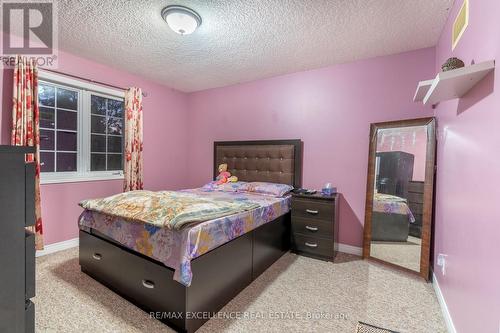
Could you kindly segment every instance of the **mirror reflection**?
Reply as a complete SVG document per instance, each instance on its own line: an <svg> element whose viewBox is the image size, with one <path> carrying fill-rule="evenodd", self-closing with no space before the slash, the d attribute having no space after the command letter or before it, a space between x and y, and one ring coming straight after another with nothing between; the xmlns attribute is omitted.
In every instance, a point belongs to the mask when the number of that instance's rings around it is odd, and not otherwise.
<svg viewBox="0 0 500 333"><path fill-rule="evenodd" d="M375 173L372 220L370 252L371 256L415 271L420 271L420 264L422 229L423 197L426 164L427 126L404 127L378 129L376 138Z"/></svg>

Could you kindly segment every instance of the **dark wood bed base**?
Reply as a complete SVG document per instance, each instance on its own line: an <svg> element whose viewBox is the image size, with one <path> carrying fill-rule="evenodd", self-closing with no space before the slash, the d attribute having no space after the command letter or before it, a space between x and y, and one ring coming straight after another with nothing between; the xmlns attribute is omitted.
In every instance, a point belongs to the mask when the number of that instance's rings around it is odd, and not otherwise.
<svg viewBox="0 0 500 333"><path fill-rule="evenodd" d="M82 271L176 330L187 332L194 332L264 271L290 249L290 213L287 213L195 259L191 263L193 277L191 286L186 287L173 279L174 270L165 266L161 263L127 248L94 230L80 232L80 265ZM294 149L291 185L300 186L301 177L295 174L301 174L302 156L300 140L276 140L268 141L229 142L231 146L240 145L243 152L250 146L292 145ZM221 158L217 156L217 147L224 146L224 142L216 142L214 146L214 157L216 161ZM267 174L261 164L259 174ZM242 172L239 179L244 180L246 172ZM271 172L275 172L276 164L273 164Z"/></svg>
<svg viewBox="0 0 500 333"><path fill-rule="evenodd" d="M279 258L290 249L290 212L279 218L233 240L193 260L192 265L193 279L190 287L186 287L173 279L174 270L156 261L103 238L98 235L80 231L80 260L81 270L147 312L153 312L155 317L178 331L194 332L208 320L211 315L219 310Z"/></svg>

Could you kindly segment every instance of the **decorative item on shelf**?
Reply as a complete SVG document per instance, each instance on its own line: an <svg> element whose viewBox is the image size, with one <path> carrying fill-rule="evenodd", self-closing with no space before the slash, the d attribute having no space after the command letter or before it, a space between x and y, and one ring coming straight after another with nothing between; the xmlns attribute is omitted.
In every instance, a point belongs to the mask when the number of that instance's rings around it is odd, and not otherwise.
<svg viewBox="0 0 500 333"><path fill-rule="evenodd" d="M414 101L422 101L424 105L433 105L442 101L458 98L460 98L464 95L490 73L495 70L495 60L490 60L479 63L472 64L458 69L439 72L435 78L431 80L421 81L417 84L417 89L414 96Z"/></svg>
<svg viewBox="0 0 500 333"><path fill-rule="evenodd" d="M333 187L331 183L326 183L323 188L322 190L322 194L327 195L331 195L336 193L337 191L336 187Z"/></svg>
<svg viewBox="0 0 500 333"><path fill-rule="evenodd" d="M460 68L465 67L465 65L463 61L455 57L453 57L446 60L446 61L441 67L443 72Z"/></svg>

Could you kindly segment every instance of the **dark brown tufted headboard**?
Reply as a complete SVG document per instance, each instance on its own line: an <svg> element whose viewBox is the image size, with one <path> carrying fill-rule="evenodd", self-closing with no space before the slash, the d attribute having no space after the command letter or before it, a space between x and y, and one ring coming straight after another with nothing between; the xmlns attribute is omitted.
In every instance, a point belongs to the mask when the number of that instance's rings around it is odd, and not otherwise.
<svg viewBox="0 0 500 333"><path fill-rule="evenodd" d="M224 163L228 163L228 170L231 174L236 176L242 181L260 181L289 184L298 187L302 187L302 144L301 140L267 140L263 141L238 141L214 142L214 178L218 175L218 165Z"/></svg>

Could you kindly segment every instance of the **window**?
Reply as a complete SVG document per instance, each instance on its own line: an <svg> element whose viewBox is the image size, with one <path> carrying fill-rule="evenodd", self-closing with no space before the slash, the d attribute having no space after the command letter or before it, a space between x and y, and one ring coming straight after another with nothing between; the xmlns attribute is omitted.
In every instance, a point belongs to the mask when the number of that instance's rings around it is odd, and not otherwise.
<svg viewBox="0 0 500 333"><path fill-rule="evenodd" d="M90 171L115 170L123 170L123 146L122 142L123 134L123 113L124 105L123 101L103 97L96 95L91 95L91 156Z"/></svg>
<svg viewBox="0 0 500 333"><path fill-rule="evenodd" d="M40 113L40 145L41 179L42 183L72 182L77 181L115 179L123 178L124 97L123 92L41 71L38 94Z"/></svg>
<svg viewBox="0 0 500 333"><path fill-rule="evenodd" d="M39 87L40 127L40 146L41 172L54 172L77 171L77 142L78 130L77 125L78 121L78 91L63 88L52 85L48 85L41 83Z"/></svg>

